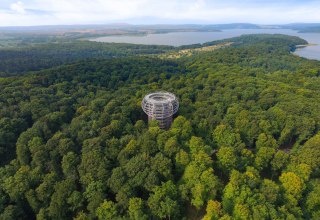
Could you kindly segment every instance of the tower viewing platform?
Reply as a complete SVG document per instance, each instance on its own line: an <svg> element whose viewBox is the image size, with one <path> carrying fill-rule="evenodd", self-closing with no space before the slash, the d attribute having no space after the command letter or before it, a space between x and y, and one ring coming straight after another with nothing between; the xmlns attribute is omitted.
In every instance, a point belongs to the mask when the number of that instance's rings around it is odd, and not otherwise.
<svg viewBox="0 0 320 220"><path fill-rule="evenodd" d="M177 97L173 94L168 92L164 92L160 91L162 92L156 92L147 94L142 101L142 108L144 112L148 115L148 119L149 121L153 120L157 120L159 123L159 127L162 129L166 129L170 128L172 121L173 115L177 112L179 107L179 103Z"/></svg>

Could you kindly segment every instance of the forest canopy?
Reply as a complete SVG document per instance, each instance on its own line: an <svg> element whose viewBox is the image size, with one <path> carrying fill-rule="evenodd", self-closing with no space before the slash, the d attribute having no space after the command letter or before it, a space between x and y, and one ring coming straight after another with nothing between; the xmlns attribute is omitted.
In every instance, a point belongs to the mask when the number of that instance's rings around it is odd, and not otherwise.
<svg viewBox="0 0 320 220"><path fill-rule="evenodd" d="M233 45L213 51L197 52L189 56L173 59L157 55L182 48L109 44L98 44L89 42L78 42L70 44L70 48L54 52L51 44L38 46L27 52L16 49L0 50L1 63L0 69L5 75L15 73L13 77L0 77L0 219L200 219L320 219L320 115L320 62L297 57L291 53L297 45L307 43L300 38L281 35L248 35L227 40ZM148 124L147 119L141 108L141 101L146 93L158 90L172 91L179 98L180 108L169 130L160 130L156 122ZM217 44L222 42L211 42L206 44L187 46L193 48Z"/></svg>

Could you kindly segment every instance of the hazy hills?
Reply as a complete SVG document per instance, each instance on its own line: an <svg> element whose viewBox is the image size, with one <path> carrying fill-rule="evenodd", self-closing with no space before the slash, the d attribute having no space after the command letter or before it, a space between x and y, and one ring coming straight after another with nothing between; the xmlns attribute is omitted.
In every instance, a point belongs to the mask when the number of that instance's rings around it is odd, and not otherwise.
<svg viewBox="0 0 320 220"><path fill-rule="evenodd" d="M24 26L0 27L0 32L47 32L56 33L75 32L79 32L98 33L115 31L138 32L144 32L155 31L159 32L168 31L168 32L175 31L217 31L225 29L278 29L282 28L287 29L293 29L301 31L306 31L311 30L320 29L320 23L303 23L281 24L263 24L241 23L214 24L167 24L137 25L125 23L114 23L110 24L97 25L95 24L89 25L66 25L32 26Z"/></svg>

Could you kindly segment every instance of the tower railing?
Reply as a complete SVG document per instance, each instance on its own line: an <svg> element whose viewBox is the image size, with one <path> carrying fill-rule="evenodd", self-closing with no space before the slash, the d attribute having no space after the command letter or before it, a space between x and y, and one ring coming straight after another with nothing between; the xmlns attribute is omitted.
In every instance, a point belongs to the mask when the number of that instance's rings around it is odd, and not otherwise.
<svg viewBox="0 0 320 220"><path fill-rule="evenodd" d="M177 98L173 93L165 92L161 92L163 91L159 92L156 92L147 94L142 101L142 108L144 112L148 115L148 120L155 120L159 121L159 126L163 129L167 129L171 126L172 120L173 115L177 112L179 107L179 103Z"/></svg>

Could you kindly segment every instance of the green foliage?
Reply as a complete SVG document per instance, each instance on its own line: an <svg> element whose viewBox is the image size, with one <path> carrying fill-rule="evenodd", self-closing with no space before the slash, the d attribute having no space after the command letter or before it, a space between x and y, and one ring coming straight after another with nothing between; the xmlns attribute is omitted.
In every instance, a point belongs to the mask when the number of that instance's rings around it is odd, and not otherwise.
<svg viewBox="0 0 320 220"><path fill-rule="evenodd" d="M203 138L192 136L190 140L189 146L190 150L190 153L193 155L197 154L197 153L202 151L203 152L207 154L209 154L211 153L211 149L210 146L205 145L204 141L201 139Z"/></svg>
<svg viewBox="0 0 320 220"><path fill-rule="evenodd" d="M106 200L97 208L96 213L96 214L99 220L109 220L114 219L117 215L117 211L115 205L112 201L108 201Z"/></svg>
<svg viewBox="0 0 320 220"><path fill-rule="evenodd" d="M63 181L56 183L54 187L55 191L52 195L50 204L48 208L49 215L51 218L62 219L67 219L70 213L69 212L67 202L65 198L68 198L75 189L75 187L74 183L70 180L63 180Z"/></svg>
<svg viewBox="0 0 320 220"><path fill-rule="evenodd" d="M302 191L303 191L305 187L304 183L302 179L292 172L286 172L281 175L279 179L282 184L284 188L287 193L292 195L295 197L301 197Z"/></svg>
<svg viewBox="0 0 320 220"><path fill-rule="evenodd" d="M319 180L316 180L311 182L309 188L309 192L307 196L306 195L305 208L307 212L306 215L307 218L317 219L319 217L320 211L320 185Z"/></svg>
<svg viewBox="0 0 320 220"><path fill-rule="evenodd" d="M11 75L23 72L32 71L70 63L80 60L85 60L88 58L104 58L121 57L146 54L157 54L172 50L173 48L169 46L153 46L141 45L125 44L103 43L84 41L74 41L70 42L53 43L33 45L21 48L4 48L0 50L0 58L2 61L0 67L0 72L4 72Z"/></svg>
<svg viewBox="0 0 320 220"><path fill-rule="evenodd" d="M280 187L273 181L268 179L264 179L260 187L260 190L261 192L269 203L274 204L276 203L279 198Z"/></svg>
<svg viewBox="0 0 320 220"><path fill-rule="evenodd" d="M128 210L130 218L130 219L135 220L144 220L148 219L148 216L143 212L145 212L144 201L140 198L130 198L129 202L129 206Z"/></svg>
<svg viewBox="0 0 320 220"><path fill-rule="evenodd" d="M211 200L209 200L206 209L206 214L203 219L206 220L215 220L219 219L222 215L221 205L220 202Z"/></svg>
<svg viewBox="0 0 320 220"><path fill-rule="evenodd" d="M238 166L238 162L236 152L235 154L235 149L231 147L221 147L217 153L218 164L220 165L221 169L229 172L234 169Z"/></svg>
<svg viewBox="0 0 320 220"><path fill-rule="evenodd" d="M276 140L271 136L269 135L264 134L266 133L262 133L258 136L258 140L256 142L256 148L258 148L258 149L262 147L276 148L277 146Z"/></svg>
<svg viewBox="0 0 320 220"><path fill-rule="evenodd" d="M19 49L0 50L1 68L17 75L0 79L0 219L183 219L319 219L320 116L320 95L319 62L306 60L289 54L296 45L304 43L302 39L280 35L250 35L231 39L234 43L229 47L209 52L196 53L189 57L170 60L153 55L174 49L166 46L153 46L75 42L53 45L37 45L32 50L26 47L18 53ZM180 109L169 130L161 130L155 120L149 124L141 108L141 100L146 93L157 90L167 90L176 94L180 102ZM204 45L213 45L220 42L212 42ZM193 45L188 48L196 48L202 45ZM29 70L41 70L37 72L26 72ZM56 66L50 69L41 68Z"/></svg>
<svg viewBox="0 0 320 220"><path fill-rule="evenodd" d="M261 170L268 167L272 158L275 153L275 150L273 148L265 147L260 147L258 151L257 152L255 160L255 167L260 170Z"/></svg>
<svg viewBox="0 0 320 220"><path fill-rule="evenodd" d="M285 192L284 195L284 199L285 203L284 207L291 212L294 217L295 215L295 218L301 218L302 214L302 211L299 205L299 200L301 200L304 191L306 187L306 186L302 178L299 177L299 176L292 172L283 172L279 178L279 179Z"/></svg>
<svg viewBox="0 0 320 220"><path fill-rule="evenodd" d="M211 167L213 162L209 155L203 151L207 148L205 148L198 151L193 151L192 158L191 162L186 166L184 173L182 177L182 183L180 187L181 194L183 199L190 200L192 205L199 209L210 199L214 199L216 196L219 189L219 182L218 178L214 175L214 171ZM201 139L193 137L190 142L190 149L193 144L195 146L201 146Z"/></svg>
<svg viewBox="0 0 320 220"><path fill-rule="evenodd" d="M153 195L152 193L148 200L148 205L153 215L157 216L160 218L169 218L174 217L179 215L178 195L178 191L176 187L172 181L167 181L169 182L164 183L160 186L155 187L153 190Z"/></svg>
<svg viewBox="0 0 320 220"><path fill-rule="evenodd" d="M320 134L316 134L316 135L308 140L303 146L298 153L298 160L309 165L314 173L318 175L319 174L320 174L320 149Z"/></svg>
<svg viewBox="0 0 320 220"><path fill-rule="evenodd" d="M271 162L272 170L275 171L273 172L278 171L284 168L287 164L289 160L289 155L285 152L280 150L275 153L274 157Z"/></svg>
<svg viewBox="0 0 320 220"><path fill-rule="evenodd" d="M242 148L243 146L242 142L241 144L241 139L239 134L235 133L227 126L222 124L222 125L217 126L213 133L213 137L219 147L225 146L226 147Z"/></svg>

